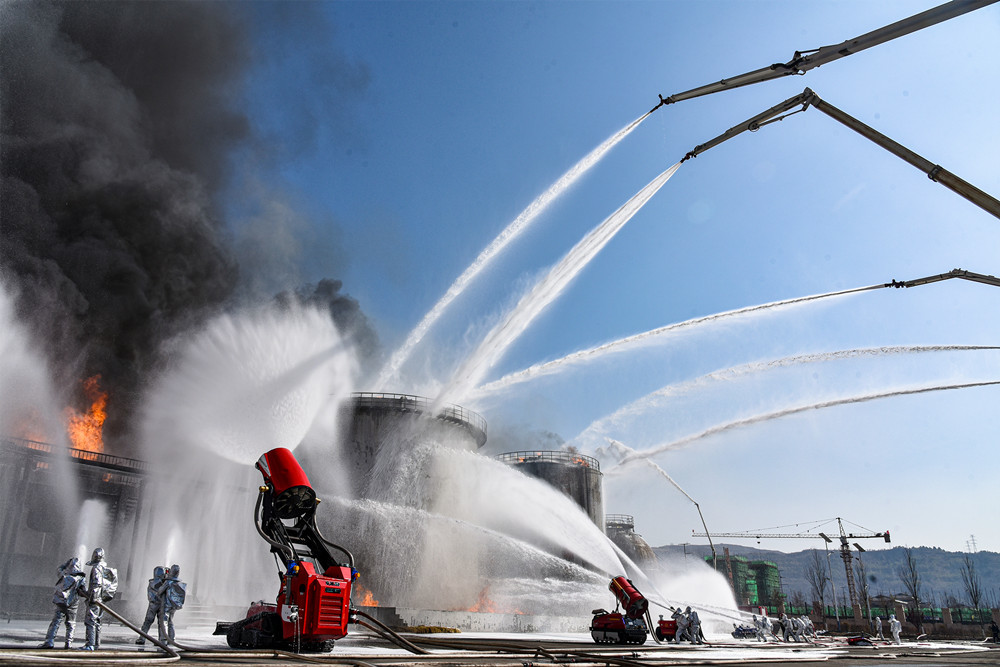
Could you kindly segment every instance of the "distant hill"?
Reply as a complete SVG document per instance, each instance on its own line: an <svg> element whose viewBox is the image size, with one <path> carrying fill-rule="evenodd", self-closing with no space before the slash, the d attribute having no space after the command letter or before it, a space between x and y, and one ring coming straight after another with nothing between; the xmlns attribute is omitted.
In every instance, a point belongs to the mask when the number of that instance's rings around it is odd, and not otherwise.
<svg viewBox="0 0 1000 667"><path fill-rule="evenodd" d="M939 548L915 547L913 552L922 583L923 597L935 606L944 606L949 595L967 603L967 598L961 576L961 569L965 553L946 551ZM789 553L731 544L717 544L716 548L722 569L723 547L729 547L730 555L739 555L751 560L767 560L776 563L781 573L783 591L788 596L799 590L811 601L811 589L806 579L806 571L813 558L813 550ZM862 554L869 579L869 590L871 595L906 593L897 573L905 558L902 546L884 550L868 551ZM991 607L1000 606L1000 553L981 551L972 555L986 600ZM685 550L689 557L711 556L708 545L667 545L654 548L657 557L684 558ZM838 549L829 551L839 597L846 593L845 568ZM825 562L825 551L820 549Z"/></svg>

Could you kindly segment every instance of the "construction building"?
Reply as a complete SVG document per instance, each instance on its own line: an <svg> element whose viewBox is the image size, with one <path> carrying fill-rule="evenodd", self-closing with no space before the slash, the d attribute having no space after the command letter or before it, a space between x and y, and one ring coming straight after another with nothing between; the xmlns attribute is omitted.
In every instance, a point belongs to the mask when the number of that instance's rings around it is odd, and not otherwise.
<svg viewBox="0 0 1000 667"><path fill-rule="evenodd" d="M726 547L724 559L718 559L718 571L724 575L732 587L738 606L745 607L764 606L775 609L785 598L781 588L780 572L775 562L763 560L751 561L743 556L731 555ZM704 558L711 567L713 559L710 555Z"/></svg>

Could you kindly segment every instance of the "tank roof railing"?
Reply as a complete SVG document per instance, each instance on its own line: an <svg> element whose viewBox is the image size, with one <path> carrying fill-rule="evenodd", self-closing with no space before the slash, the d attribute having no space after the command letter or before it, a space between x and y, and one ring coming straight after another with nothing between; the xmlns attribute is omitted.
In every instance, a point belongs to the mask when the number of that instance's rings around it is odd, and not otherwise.
<svg viewBox="0 0 1000 667"><path fill-rule="evenodd" d="M493 457L497 460L505 463L514 464L530 462L545 462L573 464L600 471L599 461L593 457L574 452L559 450L533 450L502 453Z"/></svg>
<svg viewBox="0 0 1000 667"><path fill-rule="evenodd" d="M605 523L606 527L612 526L626 528L634 531L634 518L632 515L616 514L605 514Z"/></svg>
<svg viewBox="0 0 1000 667"><path fill-rule="evenodd" d="M375 392L353 392L352 397L356 406L366 407L391 408L406 411L430 413L434 406L434 401L421 396L395 393ZM486 443L487 424L485 418L477 413L454 404L446 404L440 408L435 416L439 418L466 426L472 431L479 447Z"/></svg>
<svg viewBox="0 0 1000 667"><path fill-rule="evenodd" d="M14 447L31 450L50 455L62 450L66 451L70 457L88 463L130 471L148 472L152 465L145 461L81 449L60 446L29 439L9 436L2 436L2 441Z"/></svg>

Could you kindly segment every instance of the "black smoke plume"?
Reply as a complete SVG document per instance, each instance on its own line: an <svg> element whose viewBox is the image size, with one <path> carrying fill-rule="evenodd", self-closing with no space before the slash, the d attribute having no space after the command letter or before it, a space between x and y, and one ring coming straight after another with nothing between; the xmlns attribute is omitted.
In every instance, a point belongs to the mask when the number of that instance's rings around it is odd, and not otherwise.
<svg viewBox="0 0 1000 667"><path fill-rule="evenodd" d="M293 291L280 293L275 299L279 304L288 305L293 302L315 307L320 310L328 312L346 342L356 351L358 358L365 370L370 371L379 360L380 347L377 334L356 299L340 292L342 285L341 280L323 279L316 284L303 286Z"/></svg>
<svg viewBox="0 0 1000 667"><path fill-rule="evenodd" d="M144 381L158 365L159 343L213 314L231 298L241 280L216 198L230 176L228 164L234 149L253 142L252 128L237 104L251 59L248 30L234 4L202 2L74 2L8 2L0 5L0 168L0 279L16 287L18 315L43 342L58 385L68 390L97 373L110 395L105 435L110 447L122 449Z"/></svg>

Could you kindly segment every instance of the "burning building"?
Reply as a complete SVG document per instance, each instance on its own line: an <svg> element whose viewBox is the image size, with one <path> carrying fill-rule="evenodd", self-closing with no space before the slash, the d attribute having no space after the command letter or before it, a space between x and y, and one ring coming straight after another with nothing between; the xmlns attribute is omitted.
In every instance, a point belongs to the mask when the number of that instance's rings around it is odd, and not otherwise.
<svg viewBox="0 0 1000 667"><path fill-rule="evenodd" d="M4 437L0 441L0 508L4 509L0 523L0 613L11 614L47 610L42 603L50 596L56 566L70 555L86 556L80 551L82 546L103 546L116 556L121 577L135 581L146 574L138 572L132 556L136 551L133 547L148 537L142 527L148 528L150 507L142 502L150 468L146 462L80 449L68 449L27 439Z"/></svg>

